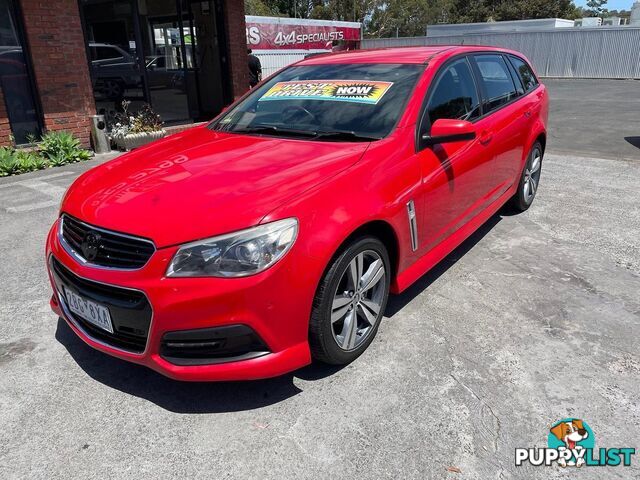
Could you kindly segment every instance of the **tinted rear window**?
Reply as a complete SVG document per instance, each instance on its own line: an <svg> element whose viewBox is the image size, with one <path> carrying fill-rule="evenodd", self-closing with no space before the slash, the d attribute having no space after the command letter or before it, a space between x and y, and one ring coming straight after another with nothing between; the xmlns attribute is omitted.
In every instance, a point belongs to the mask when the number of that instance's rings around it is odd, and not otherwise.
<svg viewBox="0 0 640 480"><path fill-rule="evenodd" d="M509 102L518 95L507 65L502 55L485 54L475 56L476 63L480 72L485 92L485 113L492 111Z"/></svg>
<svg viewBox="0 0 640 480"><path fill-rule="evenodd" d="M530 67L522 59L515 57L509 57L511 62L518 74L521 80L526 92L533 90L538 84L538 82Z"/></svg>

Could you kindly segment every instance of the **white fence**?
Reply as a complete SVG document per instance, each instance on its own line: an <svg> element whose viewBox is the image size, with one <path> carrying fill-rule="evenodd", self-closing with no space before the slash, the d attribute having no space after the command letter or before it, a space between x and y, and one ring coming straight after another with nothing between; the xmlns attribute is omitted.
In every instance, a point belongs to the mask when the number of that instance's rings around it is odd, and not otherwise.
<svg viewBox="0 0 640 480"><path fill-rule="evenodd" d="M478 45L497 46L520 51L530 59L539 75L544 77L640 79L640 27L565 28L546 30L497 33L470 34L446 36L369 39L362 41L361 48L373 48L418 45Z"/></svg>
<svg viewBox="0 0 640 480"><path fill-rule="evenodd" d="M282 68L303 59L308 55L312 53L326 53L326 50L256 50L253 52L259 59L262 66L263 78L266 78Z"/></svg>

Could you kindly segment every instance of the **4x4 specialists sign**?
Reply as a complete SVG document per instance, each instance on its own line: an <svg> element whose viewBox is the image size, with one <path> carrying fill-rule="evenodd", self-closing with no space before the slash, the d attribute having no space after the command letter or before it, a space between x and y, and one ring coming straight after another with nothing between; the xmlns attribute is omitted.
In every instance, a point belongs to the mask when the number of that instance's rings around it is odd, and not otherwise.
<svg viewBox="0 0 640 480"><path fill-rule="evenodd" d="M308 50L322 49L329 50L337 43L352 45L360 41L361 37L361 24L356 22L347 22L270 17L254 16L246 16L246 34L248 47L257 50L293 49Z"/></svg>

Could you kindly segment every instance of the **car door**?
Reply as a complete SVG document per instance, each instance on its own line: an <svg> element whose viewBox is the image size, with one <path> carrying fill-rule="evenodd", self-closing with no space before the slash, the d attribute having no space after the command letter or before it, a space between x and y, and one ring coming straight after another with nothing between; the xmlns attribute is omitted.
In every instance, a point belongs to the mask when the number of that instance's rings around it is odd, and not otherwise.
<svg viewBox="0 0 640 480"><path fill-rule="evenodd" d="M441 67L427 93L426 102L417 127L417 156L422 170L422 180L420 196L423 213L420 217L419 242L419 254L425 254L450 234L465 224L480 207L481 198L486 195L488 182L492 175L491 168L492 155L481 138L425 146L421 140L424 135L429 135L434 122L439 119L457 119L475 122L482 114L479 91L468 58L464 56L452 59Z"/></svg>
<svg viewBox="0 0 640 480"><path fill-rule="evenodd" d="M516 179L519 173L527 129L527 123L530 117L526 113L528 104L523 99L523 93L519 83L517 88L510 68L504 55L498 52L477 54L472 55L483 98L483 107L484 117L478 124L479 132L488 132L486 139L494 156L493 165L493 176L492 183L495 187L490 197L497 198L507 190Z"/></svg>
<svg viewBox="0 0 640 480"><path fill-rule="evenodd" d="M538 89L539 83L531 68L526 61L519 57L512 55L507 55L506 58L512 68L512 72L517 86L521 85L523 98L517 102L520 106L521 120L523 131L529 133L535 128L536 120L540 117L542 105L542 99L544 95L542 89ZM514 172L515 176L521 174L521 168L519 164ZM527 154L530 152L523 152Z"/></svg>

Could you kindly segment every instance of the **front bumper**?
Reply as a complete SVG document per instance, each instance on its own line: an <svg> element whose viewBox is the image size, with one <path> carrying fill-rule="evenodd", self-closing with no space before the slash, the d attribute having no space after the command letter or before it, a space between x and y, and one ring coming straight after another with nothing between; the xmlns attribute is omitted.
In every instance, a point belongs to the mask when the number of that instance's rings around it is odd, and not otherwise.
<svg viewBox="0 0 640 480"><path fill-rule="evenodd" d="M168 264L178 247L159 248L142 269L129 271L92 267L79 264L59 243L57 221L49 233L46 250L49 275L54 292L51 301L52 310L65 320L72 330L88 345L107 354L151 368L173 379L189 381L218 381L259 379L280 375L309 364L311 360L307 337L312 300L322 267L312 258L299 256L295 247L273 267L258 275L241 278L168 278L164 275ZM118 338L107 335L85 323L68 310L63 284L67 284L81 294L109 307ZM197 344L199 348L216 347L217 338L229 347L229 357L202 353L188 360L175 355L176 349Z"/></svg>

